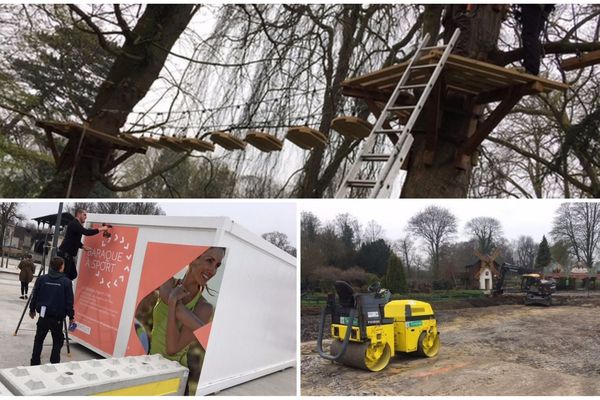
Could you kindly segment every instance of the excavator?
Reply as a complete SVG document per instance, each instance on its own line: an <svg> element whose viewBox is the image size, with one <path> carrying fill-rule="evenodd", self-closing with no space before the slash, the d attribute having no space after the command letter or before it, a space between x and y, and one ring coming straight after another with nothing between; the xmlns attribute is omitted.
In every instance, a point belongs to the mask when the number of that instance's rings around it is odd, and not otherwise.
<svg viewBox="0 0 600 400"><path fill-rule="evenodd" d="M396 353L416 353L424 357L436 357L440 348L440 339L437 325L431 305L425 302L413 300L392 300L390 291L381 287L378 283L370 286L367 293L356 293L350 284L344 281L336 281L335 286L338 302L334 293L328 296L327 304L321 312L317 342L317 349L320 356L328 360L333 361L349 366L375 372L383 370ZM333 340L328 355L323 349L323 341L325 326L325 319L327 314L331 315L330 333Z"/></svg>
<svg viewBox="0 0 600 400"><path fill-rule="evenodd" d="M525 273L525 268L507 263L503 263L500 268L499 277L494 286L492 293L493 296L503 295L504 290L505 280L508 274L516 274L521 276L520 291L525 293L525 305L538 304L548 306L552 305L552 295L556 290L556 283L552 280L543 279L541 275L536 273Z"/></svg>

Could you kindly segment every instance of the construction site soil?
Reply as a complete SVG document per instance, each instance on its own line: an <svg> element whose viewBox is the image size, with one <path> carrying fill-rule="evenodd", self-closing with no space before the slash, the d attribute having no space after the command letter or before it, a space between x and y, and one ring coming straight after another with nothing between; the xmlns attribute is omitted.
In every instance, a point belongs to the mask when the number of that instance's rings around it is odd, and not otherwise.
<svg viewBox="0 0 600 400"><path fill-rule="evenodd" d="M387 368L380 372L369 372L326 361L319 356L316 349L316 339L319 316L318 307L302 308L301 374L302 395L499 395L512 396L535 395L600 395L600 293L594 292L556 293L551 307L523 305L523 297L516 295L433 304L441 337L441 350L437 357L427 359L411 355L400 354L393 358ZM323 347L328 348L330 340L326 339Z"/></svg>

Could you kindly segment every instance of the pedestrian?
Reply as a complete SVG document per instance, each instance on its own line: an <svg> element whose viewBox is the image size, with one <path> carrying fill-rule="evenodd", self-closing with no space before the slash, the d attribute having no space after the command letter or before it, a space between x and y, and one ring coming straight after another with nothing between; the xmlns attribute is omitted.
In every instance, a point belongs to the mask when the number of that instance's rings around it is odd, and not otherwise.
<svg viewBox="0 0 600 400"><path fill-rule="evenodd" d="M21 299L27 299L28 295L28 289L29 285L32 281L35 273L35 266L32 260L32 254L26 254L23 260L19 263L17 267L20 271L19 275L19 279L21 283Z"/></svg>
<svg viewBox="0 0 600 400"><path fill-rule="evenodd" d="M91 249L81 243L82 235L88 236L92 236L109 229L108 225L92 229L86 229L83 226L87 218L87 211L81 208L76 208L75 217L67 226L65 236L60 246L57 254L65 260L65 274L69 279L74 280L78 275L75 262L79 248L82 248L87 251Z"/></svg>
<svg viewBox="0 0 600 400"><path fill-rule="evenodd" d="M62 330L64 318L68 315L70 324L74 323L73 295L72 282L64 274L65 263L61 257L54 257L50 262L49 273L38 278L35 283L31 298L30 309L30 318L35 319L36 311L40 315L36 325L36 331L31 360L31 365L41 365L40 359L44 341L49 330L52 336L52 346L50 362L54 364L60 363L60 354L64 341L64 336Z"/></svg>
<svg viewBox="0 0 600 400"><path fill-rule="evenodd" d="M542 54L542 46L540 37L543 31L549 15L554 9L554 4L520 4L520 13L517 17L520 21L522 26L521 37L523 44L524 57L523 62L523 66L528 74L539 75L540 61Z"/></svg>

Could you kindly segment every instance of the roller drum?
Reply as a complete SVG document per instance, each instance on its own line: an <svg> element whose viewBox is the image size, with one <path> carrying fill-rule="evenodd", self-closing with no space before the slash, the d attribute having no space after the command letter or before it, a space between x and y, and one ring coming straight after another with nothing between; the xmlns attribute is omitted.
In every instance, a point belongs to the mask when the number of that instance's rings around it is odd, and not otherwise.
<svg viewBox="0 0 600 400"><path fill-rule="evenodd" d="M389 363L391 356L391 352L389 346L386 344L381 344L377 346L371 346L369 342L358 343L356 342L349 342L345 352L341 358L337 360L340 363L349 366L374 372L383 370ZM342 342L338 340L334 340L331 345L330 351L333 356L338 355L342 347Z"/></svg>

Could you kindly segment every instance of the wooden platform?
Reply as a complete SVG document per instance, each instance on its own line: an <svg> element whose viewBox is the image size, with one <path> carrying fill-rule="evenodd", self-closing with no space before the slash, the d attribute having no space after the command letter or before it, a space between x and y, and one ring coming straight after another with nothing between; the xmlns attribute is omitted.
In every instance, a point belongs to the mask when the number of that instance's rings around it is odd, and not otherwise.
<svg viewBox="0 0 600 400"><path fill-rule="evenodd" d="M358 140L368 137L370 133L373 128L373 125L366 121L356 117L352 116L341 116L334 119L331 124L331 128L340 134L347 137L351 139Z"/></svg>
<svg viewBox="0 0 600 400"><path fill-rule="evenodd" d="M173 151L178 152L185 152L189 150L187 146L183 145L181 139L179 138L167 136L161 136L159 139L159 144L161 144Z"/></svg>
<svg viewBox="0 0 600 400"><path fill-rule="evenodd" d="M327 138L324 134L317 130L310 128L306 126L298 126L289 128L285 138L298 146L304 149L309 150L315 148L321 148L327 146Z"/></svg>
<svg viewBox="0 0 600 400"><path fill-rule="evenodd" d="M554 81L468 58L451 54L448 59L443 71L446 87L451 90L476 96L476 103L482 104L502 100L509 88L517 86L526 86L532 89L523 91L524 95L555 90L566 90L569 86L561 82ZM395 65L371 73L347 80L342 83L343 93L348 96L369 99L375 101L387 101L397 83L406 69L408 62ZM426 83L434 68L426 68L412 73L407 85ZM438 61L442 53L438 51L433 51L419 60L417 65L434 64Z"/></svg>
<svg viewBox="0 0 600 400"><path fill-rule="evenodd" d="M244 140L248 143L260 150L264 152L280 151L283 146L283 142L272 135L268 134L264 132L256 131L250 131Z"/></svg>
<svg viewBox="0 0 600 400"><path fill-rule="evenodd" d="M84 130L84 126L80 124L72 122L63 122L43 120L36 121L36 126L40 127L46 131L46 133L55 133L68 139L78 138ZM142 146L138 146L117 136L95 130L88 127L85 130L85 134L112 144L115 149L145 154L146 149Z"/></svg>
<svg viewBox="0 0 600 400"><path fill-rule="evenodd" d="M458 112L470 115L474 122L477 116L473 113L476 108L492 102L499 102L484 121L479 121L469 137L460 146L455 157L455 166L460 169L467 169L471 161L471 157L477 148L518 102L525 95L544 93L556 90L564 91L570 87L566 84L457 55L451 54L447 60L435 85L422 111L422 115L426 115L424 125L426 137L423 158L425 164L433 165L436 149L444 112ZM378 118L409 63L395 65L342 82L343 95L363 99L373 114ZM442 51L435 50L424 56L415 64L423 67L412 71L406 85L426 84L442 54ZM414 105L418 94L411 91L401 91L395 106L403 106ZM466 102L461 108L457 109L447 101L448 94L463 94ZM395 114L383 122L383 128L390 129L389 121L396 120L403 125L408 115ZM388 137L394 144L398 140L398 136L389 132Z"/></svg>
<svg viewBox="0 0 600 400"><path fill-rule="evenodd" d="M215 148L213 143L199 139L195 138L183 138L182 140L182 144L187 146L194 150L202 152L213 152Z"/></svg>
<svg viewBox="0 0 600 400"><path fill-rule="evenodd" d="M160 143L159 139L152 137L145 136L142 136L138 137L138 140L148 146L150 146L159 149L164 149L165 147Z"/></svg>
<svg viewBox="0 0 600 400"><path fill-rule="evenodd" d="M211 141L215 143L228 150L244 150L246 146L246 142L228 133L220 131L216 131L218 132L213 132L210 136Z"/></svg>

